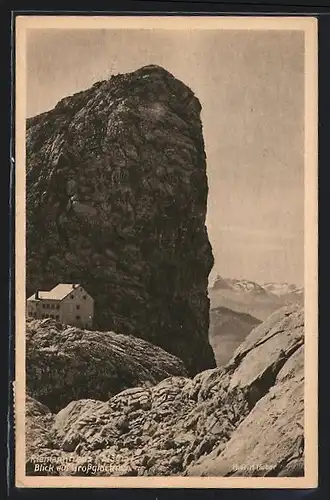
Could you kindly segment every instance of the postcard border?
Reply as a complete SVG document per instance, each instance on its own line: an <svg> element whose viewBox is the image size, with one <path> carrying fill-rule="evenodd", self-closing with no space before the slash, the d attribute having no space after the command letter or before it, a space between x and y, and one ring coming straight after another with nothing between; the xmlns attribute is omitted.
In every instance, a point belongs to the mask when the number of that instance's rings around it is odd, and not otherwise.
<svg viewBox="0 0 330 500"><path fill-rule="evenodd" d="M318 146L317 142L318 126L317 93L318 86L317 41L317 18L309 16L255 16L238 17L232 16L89 16L30 16L18 15L15 20L16 36L16 72L15 89L16 155L15 218L16 225L15 242L15 269L16 327L15 410L16 446L15 451L15 486L30 488L38 487L77 488L231 488L315 488L318 483L318 431L317 427L318 403L317 397L318 389L318 251L317 243L318 237ZM304 203L305 217L305 336L305 369L309 376L305 378L305 476L301 478L269 478L179 477L39 477L25 476L25 297L25 111L26 107L25 86L26 62L26 30L43 28L98 29L102 27L129 29L153 28L155 21L158 29L212 29L303 30L305 34L305 199Z"/></svg>

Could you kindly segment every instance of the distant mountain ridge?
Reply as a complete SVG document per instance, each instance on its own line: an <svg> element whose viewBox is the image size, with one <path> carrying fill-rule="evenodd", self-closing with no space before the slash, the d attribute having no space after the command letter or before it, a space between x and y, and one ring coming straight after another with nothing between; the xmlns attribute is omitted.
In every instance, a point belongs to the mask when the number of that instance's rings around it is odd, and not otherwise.
<svg viewBox="0 0 330 500"><path fill-rule="evenodd" d="M217 307L210 310L210 319L209 340L213 348L217 364L217 366L224 366L229 360L238 346L243 342L252 329L259 325L262 322L249 314L235 311L225 307Z"/></svg>
<svg viewBox="0 0 330 500"><path fill-rule="evenodd" d="M224 278L220 275L216 275L216 277L209 283L209 288L218 289L222 288L239 290L247 292L259 292L264 293L264 292L273 294L279 297L288 294L294 293L298 295L303 295L304 291L303 287L300 287L295 284L290 283L286 282L268 282L260 284L251 280L246 279L228 278Z"/></svg>
<svg viewBox="0 0 330 500"><path fill-rule="evenodd" d="M225 280L233 289L240 291L247 292L251 292L264 294L266 291L262 286L252 281L244 279L239 279L241 280L229 278Z"/></svg>
<svg viewBox="0 0 330 500"><path fill-rule="evenodd" d="M304 299L304 289L294 284L284 283L269 282L262 284L257 283L251 280L231 278L224 278L217 274L210 282L208 289L211 310L220 307L225 307L234 311L246 313L251 315L260 320L264 320L273 312L283 306L293 304L303 305Z"/></svg>
<svg viewBox="0 0 330 500"><path fill-rule="evenodd" d="M304 295L304 288L298 286L294 284L284 283L266 283L262 286L267 292L277 296L283 300L288 303L292 302L296 302L303 305Z"/></svg>
<svg viewBox="0 0 330 500"><path fill-rule="evenodd" d="M286 282L282 283L274 282L271 282L263 284L263 288L266 290L276 294L279 295L290 292L303 293L303 287L298 287L298 286L294 284L290 284Z"/></svg>

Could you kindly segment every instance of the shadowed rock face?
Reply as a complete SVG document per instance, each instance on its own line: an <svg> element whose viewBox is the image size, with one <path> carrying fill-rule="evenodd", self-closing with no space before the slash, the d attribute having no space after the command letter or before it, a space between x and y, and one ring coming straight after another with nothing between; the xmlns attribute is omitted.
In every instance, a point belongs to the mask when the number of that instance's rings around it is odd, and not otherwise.
<svg viewBox="0 0 330 500"><path fill-rule="evenodd" d="M80 282L95 299L95 327L144 338L183 359L190 375L215 366L214 355L208 341L209 301L207 294L208 276L213 264L213 257L205 225L208 188L199 101L188 87L159 66L147 66L129 74L113 76L110 80L96 83L92 88L61 100L52 110L27 120L27 293L49 288L60 282Z"/></svg>

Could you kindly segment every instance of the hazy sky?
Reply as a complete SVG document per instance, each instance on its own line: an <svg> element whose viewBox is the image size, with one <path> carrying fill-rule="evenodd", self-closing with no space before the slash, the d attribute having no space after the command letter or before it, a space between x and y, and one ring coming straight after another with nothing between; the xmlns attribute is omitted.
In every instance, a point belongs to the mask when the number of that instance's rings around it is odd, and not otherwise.
<svg viewBox="0 0 330 500"><path fill-rule="evenodd" d="M226 277L243 277L261 282L268 281L288 281L303 285L304 127L304 44L303 31L270 31L132 30L82 30L36 29L29 32L27 59L27 115L32 116L50 109L63 97L87 88L97 81L108 78L111 74L132 71L146 64L160 64L190 87L201 101L209 190L207 225L215 259L215 270Z"/></svg>

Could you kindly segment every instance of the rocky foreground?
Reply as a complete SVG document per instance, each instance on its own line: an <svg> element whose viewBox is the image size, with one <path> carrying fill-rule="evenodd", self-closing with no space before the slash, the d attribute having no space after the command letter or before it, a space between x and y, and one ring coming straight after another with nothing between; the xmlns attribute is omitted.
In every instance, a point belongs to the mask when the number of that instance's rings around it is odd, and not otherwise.
<svg viewBox="0 0 330 500"><path fill-rule="evenodd" d="M26 327L26 354L27 364L26 375L29 394L48 407L55 413L73 400L92 396L97 399L106 400L125 389L137 386L149 387L170 376L188 376L182 361L158 347L138 338L110 332L87 331L71 326L62 325L49 318L42 320L28 320Z"/></svg>
<svg viewBox="0 0 330 500"><path fill-rule="evenodd" d="M131 387L102 402L97 396L97 384L90 388L87 398L72 401L58 412L52 412L33 398L27 399L27 474L48 475L106 475L129 476L143 475L246 476L302 476L304 472L303 410L304 352L304 311L298 306L289 306L276 312L267 320L254 329L236 351L229 363L222 369L211 369L200 373L191 379L181 375L167 377L156 385Z"/></svg>
<svg viewBox="0 0 330 500"><path fill-rule="evenodd" d="M213 264L213 256L205 225L208 189L200 101L188 87L160 66L150 65L131 73L112 76L109 80L95 83L91 88L63 99L50 111L29 119L27 123L26 155L27 159L27 274L27 297L38 289L48 290L60 282L81 283L95 300L95 328L140 337L183 359L190 375L216 366L212 349L208 341L209 315L208 276Z"/></svg>

